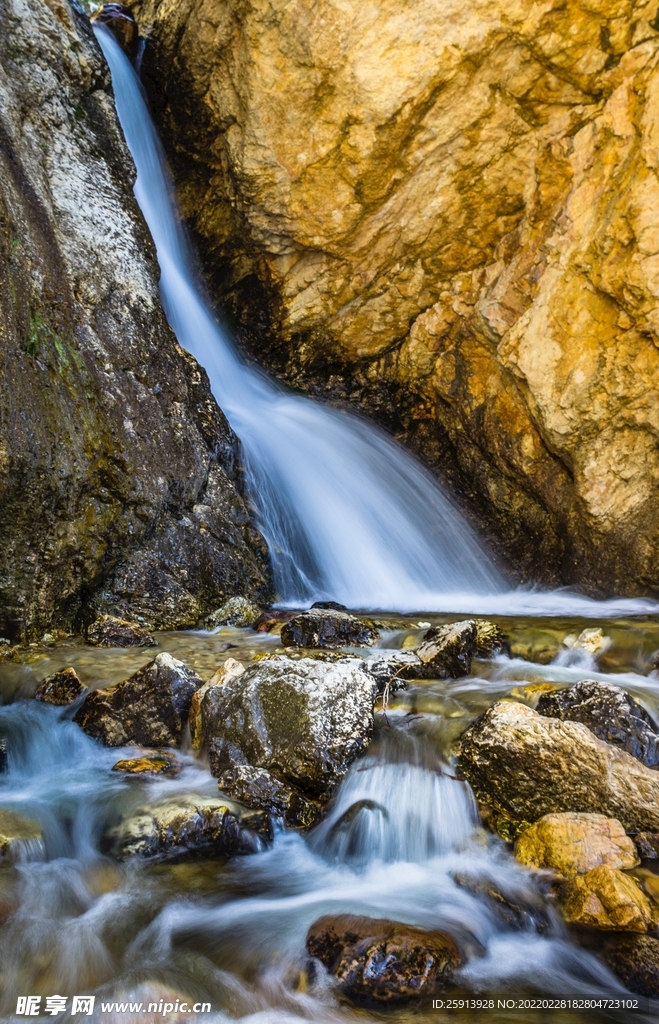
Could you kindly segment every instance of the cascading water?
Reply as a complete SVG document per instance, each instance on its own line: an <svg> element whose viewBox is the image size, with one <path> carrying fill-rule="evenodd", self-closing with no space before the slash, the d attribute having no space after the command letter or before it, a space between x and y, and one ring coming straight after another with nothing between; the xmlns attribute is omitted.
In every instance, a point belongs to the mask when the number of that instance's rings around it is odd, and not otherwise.
<svg viewBox="0 0 659 1024"><path fill-rule="evenodd" d="M486 550L459 510L418 462L370 423L285 391L242 362L198 290L190 263L185 235L177 218L168 169L135 72L108 28L97 24L95 31L111 70L118 115L138 172L134 191L155 242L161 270L160 286L163 306L179 342L206 368L214 395L241 442L250 494L271 556L277 592L281 603L295 608L318 599L338 600L350 608L468 612L606 615L656 610L656 603L643 600L596 602L568 592L510 591Z"/></svg>

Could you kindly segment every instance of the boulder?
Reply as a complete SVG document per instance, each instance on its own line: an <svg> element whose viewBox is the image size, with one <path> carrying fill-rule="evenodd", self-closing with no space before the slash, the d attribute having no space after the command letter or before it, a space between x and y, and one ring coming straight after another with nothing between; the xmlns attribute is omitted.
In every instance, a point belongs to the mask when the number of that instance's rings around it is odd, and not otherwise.
<svg viewBox="0 0 659 1024"><path fill-rule="evenodd" d="M453 879L457 885L485 903L507 930L532 930L540 934L546 934L551 930L554 924L549 906L543 894L530 889L526 886L512 889L503 887L489 876L475 875L462 871L453 873Z"/></svg>
<svg viewBox="0 0 659 1024"><path fill-rule="evenodd" d="M475 656L479 658L489 658L497 654L504 652L509 651L509 641L507 636L503 630L497 625L487 620L479 619L475 620L476 630L476 652Z"/></svg>
<svg viewBox="0 0 659 1024"><path fill-rule="evenodd" d="M643 832L639 832L634 837L635 844L639 856L642 860L653 859L659 859L659 833Z"/></svg>
<svg viewBox="0 0 659 1024"><path fill-rule="evenodd" d="M205 629L212 630L220 626L225 625L236 627L246 627L253 626L263 615L262 609L247 597L236 596L230 598L206 618L203 623Z"/></svg>
<svg viewBox="0 0 659 1024"><path fill-rule="evenodd" d="M599 937L594 949L605 961L609 967L629 991L651 998L659 998L659 939L650 935L621 933L614 935Z"/></svg>
<svg viewBox="0 0 659 1024"><path fill-rule="evenodd" d="M516 702L501 701L494 704L463 733L459 743L459 765L479 800L511 818L533 822L547 814L557 812L594 812L618 819L627 832L659 829L659 773L647 768L626 752L600 740L585 725L543 717L528 707Z"/></svg>
<svg viewBox="0 0 659 1024"><path fill-rule="evenodd" d="M320 960L337 981L344 993L358 1003L394 1004L427 997L450 986L453 973L464 963L459 948L451 935L440 931L428 931L386 920L341 915L320 918L309 930L306 943L309 954Z"/></svg>
<svg viewBox="0 0 659 1024"><path fill-rule="evenodd" d="M135 857L168 860L199 854L228 856L256 852L263 846L258 832L267 834L267 825L263 815L241 815L239 810L216 798L186 795L163 803L139 808L105 834L104 844L108 851L120 861Z"/></svg>
<svg viewBox="0 0 659 1024"><path fill-rule="evenodd" d="M211 755L211 770L217 776L236 765L246 764L265 769L311 796L324 795L344 776L352 762L369 744L373 727L373 706L377 689L374 679L366 672L358 659L344 658L329 662L305 658L298 660L280 656L251 666L240 676L208 690L202 702L203 733Z"/></svg>
<svg viewBox="0 0 659 1024"><path fill-rule="evenodd" d="M422 663L419 678L456 678L470 674L471 663L477 652L477 626L475 621L467 620L448 625L433 627L425 634L424 640L415 653Z"/></svg>
<svg viewBox="0 0 659 1024"><path fill-rule="evenodd" d="M203 685L201 679L181 662L166 653L162 653L127 680L111 687L91 691L73 719L88 735L101 740L108 746L135 744L153 747L177 746L181 743L193 694Z"/></svg>
<svg viewBox="0 0 659 1024"><path fill-rule="evenodd" d="M69 705L74 701L86 690L74 669L69 667L51 675L40 682L35 692L35 700L61 706Z"/></svg>
<svg viewBox="0 0 659 1024"><path fill-rule="evenodd" d="M659 767L659 732L651 716L636 700L619 687L594 680L583 680L572 687L541 696L535 708L539 714L565 721L581 722L602 740L620 747L649 767Z"/></svg>
<svg viewBox="0 0 659 1024"><path fill-rule="evenodd" d="M634 843L626 834L620 822L600 814L586 813L558 813L545 815L523 832L516 841L515 852L516 859L528 867L540 869L552 869L565 878L570 878L587 872L601 865L627 870L638 865L639 861Z"/></svg>
<svg viewBox="0 0 659 1024"><path fill-rule="evenodd" d="M625 930L635 932L647 932L653 925L653 914L651 905L634 878L611 866L601 865L565 883L561 893L561 908L565 921L571 924L609 930Z"/></svg>
<svg viewBox="0 0 659 1024"><path fill-rule="evenodd" d="M13 861L22 859L31 852L41 851L43 847L43 834L40 825L31 819L11 810L0 808L0 859Z"/></svg>
<svg viewBox="0 0 659 1024"><path fill-rule="evenodd" d="M201 706L203 699L210 688L216 686L220 686L230 679L236 678L244 672L244 665L233 658L228 659L219 667L208 682L204 683L193 695L190 707L189 718L192 748L196 751L200 750L203 744L203 736Z"/></svg>
<svg viewBox="0 0 659 1024"><path fill-rule="evenodd" d="M296 616L282 626L281 637L283 645L287 647L293 646L309 648L337 648L347 646L373 646L379 635L378 631L371 623L339 610L313 608Z"/></svg>
<svg viewBox="0 0 659 1024"><path fill-rule="evenodd" d="M102 615L89 625L86 632L87 641L94 646L101 647L119 647L123 648L138 647L150 647L157 646L157 640L146 630L137 624L109 615Z"/></svg>
<svg viewBox="0 0 659 1024"><path fill-rule="evenodd" d="M584 650L593 657L597 658L611 647L612 643L611 638L604 635L602 628L598 627L592 627L582 630L578 636L572 635L565 636L562 643L565 648L572 650Z"/></svg>
<svg viewBox="0 0 659 1024"><path fill-rule="evenodd" d="M266 770L248 765L237 765L222 772L218 777L218 789L231 799L240 803L251 809L263 811L275 818L281 819L290 827L308 829L315 824L319 816L319 806L303 795L300 790L282 781Z"/></svg>

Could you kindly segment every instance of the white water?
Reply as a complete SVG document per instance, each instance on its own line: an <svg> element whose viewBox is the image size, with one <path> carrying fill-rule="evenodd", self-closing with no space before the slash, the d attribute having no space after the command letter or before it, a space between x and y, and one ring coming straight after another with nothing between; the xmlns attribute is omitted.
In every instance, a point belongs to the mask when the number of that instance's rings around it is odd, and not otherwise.
<svg viewBox="0 0 659 1024"><path fill-rule="evenodd" d="M242 444L249 489L271 555L279 602L296 608L316 599L333 599L351 608L497 613L613 615L656 610L655 602L618 600L598 603L566 591L549 593L522 589L512 592L462 514L420 464L374 426L354 417L283 391L262 374L244 364L201 295L189 262L185 236L178 220L166 163L134 70L109 31L97 25L96 34L110 67L119 118L138 172L134 192L155 241L161 272L162 303L178 340L207 370L213 393Z"/></svg>

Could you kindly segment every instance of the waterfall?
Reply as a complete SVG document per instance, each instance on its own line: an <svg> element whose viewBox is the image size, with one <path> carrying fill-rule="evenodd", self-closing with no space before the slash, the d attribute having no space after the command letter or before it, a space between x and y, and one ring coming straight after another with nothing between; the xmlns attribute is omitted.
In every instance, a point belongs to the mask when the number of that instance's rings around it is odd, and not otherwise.
<svg viewBox="0 0 659 1024"><path fill-rule="evenodd" d="M96 25L94 29L111 71L118 116L137 169L134 192L155 242L161 273L160 285L163 307L179 342L207 371L213 393L241 443L249 493L271 556L279 603L297 608L315 600L332 599L354 609L501 613L606 615L656 610L656 604L645 600L597 602L570 593L510 592L486 550L457 507L420 463L381 431L366 421L288 392L242 361L202 295L189 260L187 239L178 218L168 168L135 71L107 27Z"/></svg>

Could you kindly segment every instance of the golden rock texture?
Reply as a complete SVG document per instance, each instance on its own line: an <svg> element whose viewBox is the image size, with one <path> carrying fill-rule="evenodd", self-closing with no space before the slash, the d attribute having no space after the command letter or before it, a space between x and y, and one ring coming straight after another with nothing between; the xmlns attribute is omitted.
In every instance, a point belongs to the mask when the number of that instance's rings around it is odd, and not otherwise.
<svg viewBox="0 0 659 1024"><path fill-rule="evenodd" d="M659 97L657 0L445 0L381 0L375 5L349 0L225 0L139 0L135 9L142 31L151 34L144 67L176 176L183 210L196 236L210 281L251 353L291 381L341 402L359 403L388 425L460 493L468 510L513 554L518 572L581 584L594 592L656 590L659 586L659 404L655 387L659 372L659 179Z"/></svg>
<svg viewBox="0 0 659 1024"><path fill-rule="evenodd" d="M565 886L565 902L562 909L565 920L570 923L610 930L623 930L645 932L653 927L653 915L651 905L634 879L615 868L603 865L577 877Z"/></svg>
<svg viewBox="0 0 659 1024"><path fill-rule="evenodd" d="M516 842L515 855L520 862L530 867L554 869L557 873L567 878L583 874L603 864L613 868L626 869L633 868L640 863L633 841L629 838L618 820L594 813L557 813L545 815L520 835Z"/></svg>

